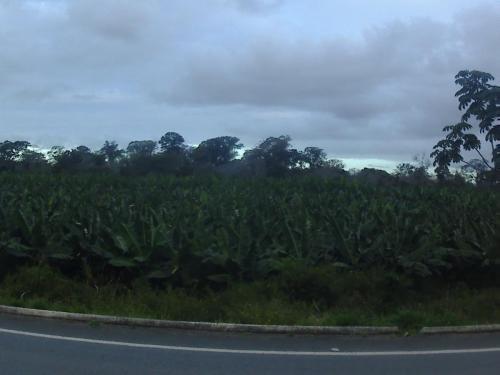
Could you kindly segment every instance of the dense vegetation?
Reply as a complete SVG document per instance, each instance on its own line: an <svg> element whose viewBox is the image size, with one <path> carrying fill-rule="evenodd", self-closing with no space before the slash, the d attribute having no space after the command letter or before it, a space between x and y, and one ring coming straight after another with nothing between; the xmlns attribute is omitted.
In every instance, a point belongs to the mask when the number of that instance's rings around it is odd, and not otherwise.
<svg viewBox="0 0 500 375"><path fill-rule="evenodd" d="M330 324L450 324L498 321L500 277L500 202L498 190L451 186L380 183L351 177L332 178L310 177L283 178L174 177L164 176L135 177L103 175L14 174L3 173L0 180L0 302L33 307L178 319L221 320L251 323Z"/></svg>
<svg viewBox="0 0 500 375"><path fill-rule="evenodd" d="M142 277L186 287L224 284L236 280L259 280L279 272L293 263L308 266L330 265L351 270L364 270L377 267L414 277L466 277L471 271L479 275L497 265L500 248L500 201L498 192L467 187L459 188L404 186L381 186L344 179L299 178L293 179L246 179L207 177L192 178L158 177L131 178L115 176L3 175L0 180L0 252L11 260L4 264L30 262L51 264L72 274L79 274L90 283L102 283L116 277L125 282Z"/></svg>

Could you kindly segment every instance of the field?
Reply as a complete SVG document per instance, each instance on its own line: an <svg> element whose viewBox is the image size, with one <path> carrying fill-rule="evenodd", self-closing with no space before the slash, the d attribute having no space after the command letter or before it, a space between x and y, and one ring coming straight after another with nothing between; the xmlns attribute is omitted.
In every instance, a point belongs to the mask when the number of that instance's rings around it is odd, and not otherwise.
<svg viewBox="0 0 500 375"><path fill-rule="evenodd" d="M323 316L320 324L329 322L324 316L330 312L340 314L350 323L377 322L376 316L391 316L391 311L412 311L417 300L432 305L447 293L458 301L483 293L489 297L479 297L499 304L500 268L500 195L498 191L468 187L414 186L410 185L378 186L346 179L325 179L306 177L284 179L196 177L177 178L164 176L126 177L108 175L2 174L0 178L0 299L13 304L30 305L29 301L43 301L43 306L84 310L94 302L88 302L88 290L102 291L110 302L133 294L138 302L138 289L148 298L176 298L177 307L185 303L199 312L177 314L188 318L210 320L230 319L246 322L293 322L317 323L306 316ZM266 311L265 317L234 318L239 301L253 301ZM484 312L491 305L476 313L463 313L451 321L490 321L499 317ZM49 288L60 290L65 285L81 285L81 295L49 292L46 280L60 280ZM157 301L163 313L148 307L148 315L181 318ZM272 309L298 311L296 318L287 320L283 314L269 318ZM207 314L201 305L218 301L220 313ZM220 306L230 294L233 316ZM104 311L120 312L109 305Z"/></svg>

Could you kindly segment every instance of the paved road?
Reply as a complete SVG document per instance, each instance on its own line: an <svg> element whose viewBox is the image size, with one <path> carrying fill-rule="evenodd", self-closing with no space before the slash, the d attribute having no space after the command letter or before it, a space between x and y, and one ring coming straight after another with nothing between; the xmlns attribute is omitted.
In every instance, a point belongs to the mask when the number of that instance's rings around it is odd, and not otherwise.
<svg viewBox="0 0 500 375"><path fill-rule="evenodd" d="M273 335L227 334L113 326L92 327L87 324L21 317L0 314L0 374L73 374L254 374L427 374L500 374L500 334L423 336L405 338L401 337L290 336Z"/></svg>

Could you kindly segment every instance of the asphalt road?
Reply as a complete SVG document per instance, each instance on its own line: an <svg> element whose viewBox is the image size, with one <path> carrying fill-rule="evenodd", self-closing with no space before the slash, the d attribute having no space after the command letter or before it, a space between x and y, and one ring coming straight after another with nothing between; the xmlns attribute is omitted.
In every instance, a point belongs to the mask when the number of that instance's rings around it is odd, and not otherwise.
<svg viewBox="0 0 500 375"><path fill-rule="evenodd" d="M0 374L73 374L255 374L440 374L500 374L500 334L454 335L398 337L294 336L214 333L113 326L91 326L87 324L4 315L0 315Z"/></svg>

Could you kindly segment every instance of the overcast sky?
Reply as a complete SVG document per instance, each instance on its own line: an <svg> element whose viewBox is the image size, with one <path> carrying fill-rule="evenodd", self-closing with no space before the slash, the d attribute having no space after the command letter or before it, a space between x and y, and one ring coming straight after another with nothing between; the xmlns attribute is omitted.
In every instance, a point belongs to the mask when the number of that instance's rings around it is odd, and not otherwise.
<svg viewBox="0 0 500 375"><path fill-rule="evenodd" d="M500 1L446 0L146 0L0 0L0 139L25 139L41 147L85 144L97 149L106 139L118 141L124 148L130 140L158 139L167 131L178 131L191 145L213 136L234 135L250 148L267 136L290 135L296 147L322 146L331 156L381 166L386 161L408 161L416 154L430 151L441 134L442 127L459 120L453 77L461 69L478 69L500 76Z"/></svg>

